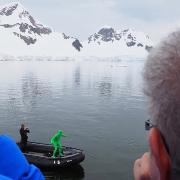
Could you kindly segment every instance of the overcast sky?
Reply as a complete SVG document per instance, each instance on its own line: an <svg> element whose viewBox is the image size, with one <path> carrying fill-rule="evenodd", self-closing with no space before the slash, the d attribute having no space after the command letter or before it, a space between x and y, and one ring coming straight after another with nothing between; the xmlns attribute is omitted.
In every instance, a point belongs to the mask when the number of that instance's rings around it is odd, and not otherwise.
<svg viewBox="0 0 180 180"><path fill-rule="evenodd" d="M49 26L55 30L59 32L64 32L69 35L79 38L81 40L85 40L90 35L94 33L99 30L102 26L107 25L114 27L116 29L133 28L137 30L142 31L149 35L154 42L158 42L162 38L167 35L167 33L178 28L180 24L180 1L178 0L113 0L20 0L21 4L37 19L44 24ZM14 1L8 0L0 0L0 5L2 5Z"/></svg>

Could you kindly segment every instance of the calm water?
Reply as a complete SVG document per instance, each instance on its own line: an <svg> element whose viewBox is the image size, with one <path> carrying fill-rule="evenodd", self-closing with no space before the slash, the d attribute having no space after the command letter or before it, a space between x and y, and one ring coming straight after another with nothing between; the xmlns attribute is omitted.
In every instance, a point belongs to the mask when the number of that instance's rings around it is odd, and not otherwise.
<svg viewBox="0 0 180 180"><path fill-rule="evenodd" d="M143 61L126 63L118 62L85 62L63 61L28 61L0 62L0 63L0 122L1 120L0 132L13 136L17 141L19 138L18 130L21 123L24 123L31 129L30 140L34 141L49 142L50 137L55 133L57 129L62 129L69 136L63 139L63 144L72 146L84 149L86 153L86 159L82 164L74 169L69 169L62 172L44 172L47 179L72 180L115 180L119 179L124 180L133 179L132 172L133 162L143 151L147 150L146 135L144 128L144 121L147 117L146 100L142 92L142 76Z"/></svg>

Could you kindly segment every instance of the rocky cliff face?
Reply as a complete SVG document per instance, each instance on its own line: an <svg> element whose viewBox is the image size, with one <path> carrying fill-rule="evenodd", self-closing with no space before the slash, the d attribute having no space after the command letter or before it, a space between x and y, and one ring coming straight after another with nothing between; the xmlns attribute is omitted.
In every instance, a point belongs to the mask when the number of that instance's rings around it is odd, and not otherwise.
<svg viewBox="0 0 180 180"><path fill-rule="evenodd" d="M116 30L112 27L103 27L97 32L89 36L88 40L83 43L84 47L83 52L84 56L93 56L104 57L125 56L136 56L145 57L152 47L153 46L151 41L149 37L142 32L139 32L132 29L118 30Z"/></svg>
<svg viewBox="0 0 180 180"><path fill-rule="evenodd" d="M10 28L13 30L13 34L17 37L23 40L27 45L34 44L37 40L36 35L38 35L40 36L44 34L48 34L52 33L52 30L49 28L37 23L27 10L25 10L23 6L19 3L12 3L2 7L2 9L0 11L0 26L6 28Z"/></svg>
<svg viewBox="0 0 180 180"><path fill-rule="evenodd" d="M11 39L8 40L12 42L14 37L15 42L18 38L20 42L23 43L28 46L35 45L37 44L37 48L44 48L42 47L38 47L39 41L43 41L46 39L47 42L44 44L49 44L49 46L53 47L53 42L55 45L59 44L59 51L61 51L61 47L65 42L66 46L69 44L69 47L73 48L77 52L81 51L82 45L78 39L71 37L68 36L63 33L59 33L53 32L54 31L50 28L38 22L33 17L21 4L17 2L13 2L2 7L0 7L0 38L2 33L2 31L6 31L10 36L11 34ZM57 36L56 41L56 43L55 40L54 36Z"/></svg>
<svg viewBox="0 0 180 180"><path fill-rule="evenodd" d="M152 43L149 38L148 36L141 32L136 32L136 31L131 29L121 30L115 30L111 27L105 27L101 29L96 33L92 35L88 38L88 44L92 44L92 43L100 45L103 43L112 43L116 42L123 43L128 47L133 47L144 48L147 50L151 48L152 47Z"/></svg>

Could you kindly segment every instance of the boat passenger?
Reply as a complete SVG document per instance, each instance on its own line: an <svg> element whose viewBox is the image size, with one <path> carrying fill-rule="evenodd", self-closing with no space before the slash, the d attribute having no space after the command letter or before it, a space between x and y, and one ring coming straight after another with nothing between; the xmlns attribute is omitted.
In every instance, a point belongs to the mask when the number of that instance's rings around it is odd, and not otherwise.
<svg viewBox="0 0 180 180"><path fill-rule="evenodd" d="M53 146L54 150L53 151L53 156L51 157L55 157L53 158L63 156L63 149L61 141L61 137L66 137L63 132L64 131L58 130L56 134L52 137L50 141Z"/></svg>
<svg viewBox="0 0 180 180"><path fill-rule="evenodd" d="M21 136L21 140L20 143L23 151L24 151L27 145L28 135L26 134L31 132L30 131L28 128L26 128L24 124L21 124L21 127L19 131Z"/></svg>
<svg viewBox="0 0 180 180"><path fill-rule="evenodd" d="M14 140L9 137L4 135L0 135L0 142L1 146L0 151L0 179L3 180L43 180L45 179L40 170L35 166L31 164L29 164L25 157L20 150Z"/></svg>
<svg viewBox="0 0 180 180"><path fill-rule="evenodd" d="M144 87L145 93L149 99L149 110L152 122L155 126L150 129L149 134L149 146L150 150L144 154L141 158L137 159L134 164L134 176L135 180L140 180L144 179L153 180L180 180L180 30L176 30L176 31L172 33L165 39L155 48L151 51L148 57L145 65L144 74Z"/></svg>

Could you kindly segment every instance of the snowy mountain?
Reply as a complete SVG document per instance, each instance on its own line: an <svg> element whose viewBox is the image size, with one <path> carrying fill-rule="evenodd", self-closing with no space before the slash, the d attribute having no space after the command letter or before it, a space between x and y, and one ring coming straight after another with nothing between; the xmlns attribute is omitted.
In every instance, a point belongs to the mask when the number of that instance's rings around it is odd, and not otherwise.
<svg viewBox="0 0 180 180"><path fill-rule="evenodd" d="M89 37L87 41L83 43L84 48L82 53L87 56L107 57L116 56L132 56L145 57L148 53L148 52L152 47L152 43L148 36L143 33L144 32L139 32L132 29L120 30L115 30L111 27L103 27L96 33L95 33Z"/></svg>
<svg viewBox="0 0 180 180"><path fill-rule="evenodd" d="M0 7L0 52L1 54L16 55L44 56L73 56L77 54L81 51L82 45L78 39L68 36L63 33L59 33L55 32L50 28L43 25L36 21L31 15L21 4L17 2L13 2L2 7Z"/></svg>
<svg viewBox="0 0 180 180"><path fill-rule="evenodd" d="M81 43L78 39L68 36L64 33L59 33L54 31L50 28L44 25L39 22L18 2L14 2L1 7L0 8L0 57L15 57L19 56L24 57L44 57L48 58L65 57L98 57L111 57L128 56L143 57L147 56L148 52L152 48L152 43L148 36L141 32L138 32L132 29L120 30L116 30L111 27L105 27L101 28L98 32L90 36L87 41Z"/></svg>

